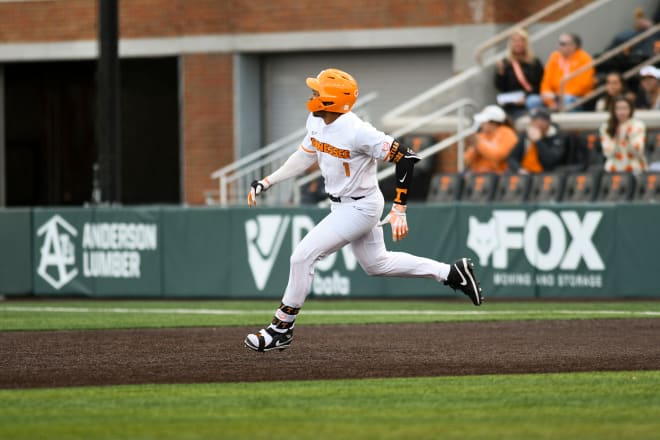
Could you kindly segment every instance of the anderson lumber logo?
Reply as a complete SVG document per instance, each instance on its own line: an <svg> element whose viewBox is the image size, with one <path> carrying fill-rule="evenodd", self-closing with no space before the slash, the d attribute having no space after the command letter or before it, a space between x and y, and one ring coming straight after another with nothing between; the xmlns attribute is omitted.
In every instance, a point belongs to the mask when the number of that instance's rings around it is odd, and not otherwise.
<svg viewBox="0 0 660 440"><path fill-rule="evenodd" d="M246 243L250 270L258 290L263 291L269 281L276 259L289 256L280 255L285 236L290 229L291 233L291 249L295 248L309 230L316 225L310 216L302 215L257 215L254 219L250 219L245 222ZM336 266L337 253L333 253L318 261L314 268L316 272L312 285L312 293L319 295L350 295L350 278L344 275ZM346 270L353 271L357 268L357 260L347 245L341 251ZM324 276L323 273L332 270L330 274ZM287 261L287 275L288 273L288 259ZM284 290L285 284L280 289Z"/></svg>
<svg viewBox="0 0 660 440"><path fill-rule="evenodd" d="M481 223L476 217L470 216L467 246L477 254L481 266L502 270L494 272L493 284L511 286L529 286L534 285L568 287L584 287L597 288L602 287L602 273L605 269L605 264L593 240L594 235L604 214L600 211L587 211L581 220L577 212L570 210L563 210L557 213L550 210L536 210L528 216L525 210L493 210L491 219ZM529 265L542 272L537 273L523 272L513 272L509 270L510 251L522 250ZM540 235L546 235L548 246L540 246ZM582 261L588 272L576 273ZM549 271L561 271L553 274Z"/></svg>
<svg viewBox="0 0 660 440"><path fill-rule="evenodd" d="M78 270L75 266L75 249L73 241L78 234L75 228L71 225L59 215L54 215L51 219L40 227L37 232L38 237L44 236L44 240L40 251L41 257L37 272L43 279L55 289L59 290L63 286L68 283L78 275Z"/></svg>
<svg viewBox="0 0 660 440"><path fill-rule="evenodd" d="M84 223L82 233L82 243L79 243L79 231L72 225L59 215L54 215L37 230L37 236L43 239L40 249L40 257L37 274L56 290L60 289L78 276L82 270L83 278L141 278L141 252L156 250L158 245L157 240L158 232L156 224L144 223ZM82 246L81 261L77 261L76 256L77 244Z"/></svg>

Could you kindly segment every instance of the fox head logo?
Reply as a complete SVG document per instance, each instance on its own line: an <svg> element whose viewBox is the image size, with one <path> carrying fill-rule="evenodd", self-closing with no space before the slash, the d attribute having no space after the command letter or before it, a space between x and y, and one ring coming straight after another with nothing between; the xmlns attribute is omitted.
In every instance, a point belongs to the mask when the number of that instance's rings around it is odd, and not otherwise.
<svg viewBox="0 0 660 440"><path fill-rule="evenodd" d="M559 269L564 270L576 270L583 261L589 270L605 270L605 265L593 241L594 236L603 216L603 211L586 211L580 219L579 213L573 210L564 210L557 212L546 209L539 209L529 214L524 210L493 210L492 215L488 222L482 223L475 217L470 216L467 246L477 254L482 266L488 266L489 261L494 269L507 269L509 265L509 254L513 251L522 251L528 263L537 269L544 271ZM539 246L540 233L549 234L549 246Z"/></svg>
<svg viewBox="0 0 660 440"><path fill-rule="evenodd" d="M497 236L497 228L495 216L485 223L481 223L475 216L469 216L469 230L467 242L467 246L475 252L479 256L480 265L487 266L490 255L498 248L499 242Z"/></svg>

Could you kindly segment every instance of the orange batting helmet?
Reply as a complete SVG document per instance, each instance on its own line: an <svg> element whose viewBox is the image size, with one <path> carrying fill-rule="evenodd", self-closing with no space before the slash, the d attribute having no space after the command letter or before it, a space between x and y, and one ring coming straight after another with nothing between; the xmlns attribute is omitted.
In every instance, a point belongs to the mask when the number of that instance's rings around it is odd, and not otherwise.
<svg viewBox="0 0 660 440"><path fill-rule="evenodd" d="M306 83L309 88L318 92L319 96L313 98L308 101L307 106L310 112L325 111L340 113L348 113L356 101L358 94L358 88L357 83L351 75L343 71L334 68L330 68L320 72L316 78L307 78Z"/></svg>

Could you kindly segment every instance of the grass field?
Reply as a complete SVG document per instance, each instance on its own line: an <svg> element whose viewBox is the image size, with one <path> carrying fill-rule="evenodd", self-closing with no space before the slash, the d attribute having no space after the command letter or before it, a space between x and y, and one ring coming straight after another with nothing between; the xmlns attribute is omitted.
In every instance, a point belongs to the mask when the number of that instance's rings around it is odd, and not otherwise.
<svg viewBox="0 0 660 440"><path fill-rule="evenodd" d="M262 326L270 320L278 303L273 301L58 301L10 301L0 304L0 330L108 329L113 328L150 328L249 325ZM522 320L560 319L635 318L660 318L660 301L618 302L500 302L489 303L479 308L468 306L465 302L429 301L309 300L297 322L304 325L329 324L396 323Z"/></svg>
<svg viewBox="0 0 660 440"><path fill-rule="evenodd" d="M298 439L558 439L657 439L660 428L660 365L658 371L557 374L543 374L322 381L121 386L14 390L0 390L0 439L68 438L75 439L153 438ZM0 329L7 330L186 327L232 325L264 325L277 303L270 301L42 301L7 301L0 304ZM479 309L460 303L424 301L309 301L298 323L302 324L428 322L537 319L660 318L660 302L496 302Z"/></svg>
<svg viewBox="0 0 660 440"><path fill-rule="evenodd" d="M660 426L659 372L626 372L622 373L481 376L378 380L360 380L184 385L99 387L18 391L0 391L0 437L8 439L67 438L102 439L124 438L143 439L192 438L255 439L289 438L294 439L556 439L657 439Z"/></svg>

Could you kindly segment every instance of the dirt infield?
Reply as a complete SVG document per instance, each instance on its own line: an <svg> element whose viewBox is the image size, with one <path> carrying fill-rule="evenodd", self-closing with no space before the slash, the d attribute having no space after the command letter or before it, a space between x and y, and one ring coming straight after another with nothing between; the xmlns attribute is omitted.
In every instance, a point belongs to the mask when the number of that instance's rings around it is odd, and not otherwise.
<svg viewBox="0 0 660 440"><path fill-rule="evenodd" d="M299 326L291 349L280 352L258 353L247 350L242 342L246 333L255 329L238 327L99 331L0 332L0 388L16 388L158 383L183 383L421 376L552 372L660 369L660 319L618 319L614 320L580 320L340 326Z"/></svg>

